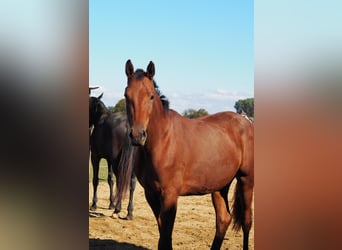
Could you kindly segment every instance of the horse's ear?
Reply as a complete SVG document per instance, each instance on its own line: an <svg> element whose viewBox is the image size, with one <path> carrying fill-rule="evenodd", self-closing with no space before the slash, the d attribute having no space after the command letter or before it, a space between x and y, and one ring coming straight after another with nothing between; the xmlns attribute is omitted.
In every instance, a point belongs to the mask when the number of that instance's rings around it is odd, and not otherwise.
<svg viewBox="0 0 342 250"><path fill-rule="evenodd" d="M134 68L132 63L131 60L127 60L125 69L127 77L131 77L132 76L134 72Z"/></svg>
<svg viewBox="0 0 342 250"><path fill-rule="evenodd" d="M151 61L150 61L147 67L147 70L146 71L149 78L152 79L155 73L155 67L153 62Z"/></svg>
<svg viewBox="0 0 342 250"><path fill-rule="evenodd" d="M96 87L90 87L89 85L89 96L91 94L91 90L93 90L99 88L98 86Z"/></svg>
<svg viewBox="0 0 342 250"><path fill-rule="evenodd" d="M101 95L96 98L101 99L103 96L103 92Z"/></svg>

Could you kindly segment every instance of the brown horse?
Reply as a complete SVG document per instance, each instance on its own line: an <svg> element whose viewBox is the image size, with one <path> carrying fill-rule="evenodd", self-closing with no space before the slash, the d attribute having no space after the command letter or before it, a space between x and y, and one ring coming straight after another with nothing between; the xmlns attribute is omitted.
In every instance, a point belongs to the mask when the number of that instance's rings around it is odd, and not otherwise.
<svg viewBox="0 0 342 250"><path fill-rule="evenodd" d="M248 249L248 240L252 222L252 213L251 209L254 181L254 125L242 116L233 112L222 112L195 119L187 119L168 107L168 101L161 95L153 79L155 72L154 63L150 62L145 73L141 68L134 72L134 67L129 59L126 64L126 73L128 81L125 93L131 140L137 151L133 164L129 164L134 170L138 179L145 191L145 197L152 210L157 221L160 236L157 249L172 249L172 234L176 213L178 196L211 194L216 216L216 233L210 249L220 249L228 227L233 217L234 223L234 229L239 230L242 226L243 234L243 249ZM228 203L228 192L233 178L237 179L233 209L231 214ZM125 192L129 183L129 173L125 172L127 178L124 183L120 183L118 192ZM125 181L121 177L119 181Z"/></svg>

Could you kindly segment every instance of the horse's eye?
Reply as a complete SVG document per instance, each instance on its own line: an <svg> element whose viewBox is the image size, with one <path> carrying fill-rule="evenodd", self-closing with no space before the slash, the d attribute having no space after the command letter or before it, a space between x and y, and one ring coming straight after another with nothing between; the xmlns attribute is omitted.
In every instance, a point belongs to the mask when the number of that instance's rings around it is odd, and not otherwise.
<svg viewBox="0 0 342 250"><path fill-rule="evenodd" d="M150 98L150 100L153 100L154 99L154 95L151 95Z"/></svg>

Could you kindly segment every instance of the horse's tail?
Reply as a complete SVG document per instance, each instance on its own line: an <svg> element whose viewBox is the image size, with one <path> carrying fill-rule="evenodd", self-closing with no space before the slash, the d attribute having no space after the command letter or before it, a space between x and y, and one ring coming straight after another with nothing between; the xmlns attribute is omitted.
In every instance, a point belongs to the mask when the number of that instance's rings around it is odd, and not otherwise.
<svg viewBox="0 0 342 250"><path fill-rule="evenodd" d="M132 146L131 141L127 133L124 144L122 148L121 156L118 169L118 174L116 182L117 182L116 188L116 192L114 200L115 205L119 202L121 203L121 202L129 188L129 187L131 180L133 169L133 165L134 146Z"/></svg>
<svg viewBox="0 0 342 250"><path fill-rule="evenodd" d="M245 203L243 190L241 181L239 180L238 179L235 188L234 200L233 207L232 215L233 219L233 229L237 231L240 230L244 222L245 218Z"/></svg>

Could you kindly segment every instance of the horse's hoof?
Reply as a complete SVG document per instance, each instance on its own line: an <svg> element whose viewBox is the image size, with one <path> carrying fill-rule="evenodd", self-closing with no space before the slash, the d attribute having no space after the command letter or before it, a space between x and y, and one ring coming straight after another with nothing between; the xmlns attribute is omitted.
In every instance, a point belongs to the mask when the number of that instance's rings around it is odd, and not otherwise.
<svg viewBox="0 0 342 250"><path fill-rule="evenodd" d="M127 220L133 220L133 215L128 215L124 218Z"/></svg>
<svg viewBox="0 0 342 250"><path fill-rule="evenodd" d="M109 207L110 210L115 208L114 204L110 204Z"/></svg>
<svg viewBox="0 0 342 250"><path fill-rule="evenodd" d="M126 220L133 220L133 215L121 216L119 214L119 219Z"/></svg>
<svg viewBox="0 0 342 250"><path fill-rule="evenodd" d="M111 216L111 218L116 219L120 218L119 217L119 214L117 213L113 213Z"/></svg>
<svg viewBox="0 0 342 250"><path fill-rule="evenodd" d="M95 211L97 208L97 206L96 205L92 205L90 208L91 211Z"/></svg>

